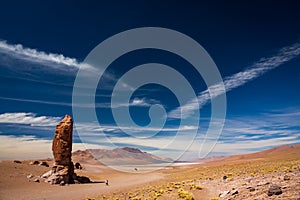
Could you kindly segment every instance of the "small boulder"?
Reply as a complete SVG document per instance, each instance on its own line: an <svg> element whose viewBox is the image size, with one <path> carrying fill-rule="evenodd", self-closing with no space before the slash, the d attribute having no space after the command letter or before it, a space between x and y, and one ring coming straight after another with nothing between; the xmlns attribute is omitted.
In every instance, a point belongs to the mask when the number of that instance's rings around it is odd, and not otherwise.
<svg viewBox="0 0 300 200"><path fill-rule="evenodd" d="M226 195L230 193L230 191L228 190L226 191L224 191L220 193L219 197L222 198L226 196Z"/></svg>
<svg viewBox="0 0 300 200"><path fill-rule="evenodd" d="M30 165L38 165L39 163L39 161L34 161L30 162Z"/></svg>
<svg viewBox="0 0 300 200"><path fill-rule="evenodd" d="M285 182L286 181L290 180L290 176L286 175L284 177Z"/></svg>
<svg viewBox="0 0 300 200"><path fill-rule="evenodd" d="M226 174L224 177L223 175L223 180L226 180L227 178Z"/></svg>
<svg viewBox="0 0 300 200"><path fill-rule="evenodd" d="M39 162L39 166L42 166L49 167L49 164L47 162L43 161L40 163Z"/></svg>
<svg viewBox="0 0 300 200"><path fill-rule="evenodd" d="M249 189L250 193L251 192L255 191L255 188L251 187Z"/></svg>
<svg viewBox="0 0 300 200"><path fill-rule="evenodd" d="M232 193L232 195L237 195L238 194L238 190L234 190Z"/></svg>
<svg viewBox="0 0 300 200"><path fill-rule="evenodd" d="M34 177L32 174L30 174L26 176L28 177L26 178L30 179Z"/></svg>
<svg viewBox="0 0 300 200"><path fill-rule="evenodd" d="M63 182L62 180L59 184L60 186L64 186L65 184L64 180Z"/></svg>
<svg viewBox="0 0 300 200"><path fill-rule="evenodd" d="M41 181L37 178L36 178L32 181L36 182L40 182Z"/></svg>
<svg viewBox="0 0 300 200"><path fill-rule="evenodd" d="M274 185L270 187L268 191L268 196L277 195L283 194L282 193L282 191L280 186L279 186Z"/></svg>
<svg viewBox="0 0 300 200"><path fill-rule="evenodd" d="M271 183L269 182L260 182L256 185L259 186L269 185Z"/></svg>
<svg viewBox="0 0 300 200"><path fill-rule="evenodd" d="M53 174L53 170L51 170L47 172L42 175L41 174L41 178L45 178L45 179L49 177Z"/></svg>
<svg viewBox="0 0 300 200"><path fill-rule="evenodd" d="M22 162L18 160L14 160L13 162L19 164L23 163Z"/></svg>
<svg viewBox="0 0 300 200"><path fill-rule="evenodd" d="M82 168L81 164L78 162L76 162L74 166L76 168L74 169L78 169L81 170Z"/></svg>

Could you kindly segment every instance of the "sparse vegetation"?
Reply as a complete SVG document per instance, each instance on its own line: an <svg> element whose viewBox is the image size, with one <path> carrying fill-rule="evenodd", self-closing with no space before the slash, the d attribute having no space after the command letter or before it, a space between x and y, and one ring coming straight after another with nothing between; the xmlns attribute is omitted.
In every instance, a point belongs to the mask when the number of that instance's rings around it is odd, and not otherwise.
<svg viewBox="0 0 300 200"><path fill-rule="evenodd" d="M186 200L201 199L202 192L204 188L201 183L207 181L209 182L214 181L225 181L228 183L238 180L243 180L248 177L259 179L259 177L264 177L264 175L269 174L274 177L276 173L282 173L287 174L297 170L298 173L298 167L300 164L300 160L282 160L278 161L261 161L238 163L223 165L212 166L208 167L200 166L183 170L178 170L175 175L166 173L166 180L160 184L155 184L135 189L126 193L115 193L111 196L103 196L102 199L111 199L116 200L128 198L132 200L148 200L171 199L182 199ZM210 197L210 200L219 200L222 198L216 197ZM242 181L241 186L246 187L248 182ZM228 176L226 180L222 180L224 176ZM229 189L232 191L236 189L235 187Z"/></svg>
<svg viewBox="0 0 300 200"><path fill-rule="evenodd" d="M193 194L186 191L181 188L178 190L178 195L179 197L184 199L187 200L194 200L195 198Z"/></svg>
<svg viewBox="0 0 300 200"><path fill-rule="evenodd" d="M294 154L295 158L291 157L281 158L276 160L272 159L259 159L242 161L210 163L203 165L198 165L178 167L173 167L152 173L162 179L154 178L152 182L142 182L142 185L133 184L131 180L140 180L143 177L148 178L143 174L136 174L132 179L130 174L120 174L120 179L125 180L122 184L127 185L125 177L130 177L129 180L133 186L129 190L130 186L117 189L113 188L116 179L112 179L110 187L103 186L99 193L94 195L82 198L86 200L121 200L125 199L138 200L152 200L175 199L180 200L197 199L204 199L217 200L228 199L232 197L235 199L260 199L267 195L266 191L268 191L271 186L276 185L282 188L282 193L279 197L282 199L297 199L299 196L300 185L298 184L300 180L299 171L300 161L299 154ZM19 173L23 173L22 167L31 168L35 170L42 170L37 174L41 174L45 170L44 167L30 165L28 161L24 161L18 165L10 161L11 162L3 162L2 167L5 163L7 166L16 165ZM78 171L79 175L89 175L95 180L101 180L100 175L95 175L87 171ZM21 177L29 179L27 174ZM115 172L109 171L110 175L114 175ZM264 195L259 197L256 195Z"/></svg>

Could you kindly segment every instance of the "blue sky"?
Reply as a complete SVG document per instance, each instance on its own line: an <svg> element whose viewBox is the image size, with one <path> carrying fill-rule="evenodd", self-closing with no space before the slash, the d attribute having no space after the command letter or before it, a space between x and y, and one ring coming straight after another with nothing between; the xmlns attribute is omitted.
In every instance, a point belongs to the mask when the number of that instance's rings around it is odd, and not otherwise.
<svg viewBox="0 0 300 200"><path fill-rule="evenodd" d="M74 149L94 148L137 147L161 156L177 158L184 152L182 159L195 159L209 154L210 156L252 152L280 145L300 143L300 96L298 92L300 87L300 39L299 12L300 4L296 1L289 1L282 3L251 1L242 3L231 1L214 1L210 3L160 1L106 2L91 1L87 2L72 1L56 2L45 2L31 1L24 3L14 1L1 4L0 21L1 26L0 33L0 127L1 159L27 158L51 156L51 142L57 122L67 113L73 116L72 103L73 86L79 69L89 70L83 61L93 48L109 37L126 30L143 27L162 27L178 31L192 38L202 45L217 65L225 85L227 106L225 124L220 136L210 135L205 136L211 116L211 104L207 86L191 64L184 59L170 52L154 49L137 50L121 56L110 65L99 82L95 95L95 107L99 122L88 121L76 123L74 134ZM138 126L133 127L128 124L118 126L112 114L111 101L114 86L121 77L136 66L146 63L160 63L174 68L189 81L198 98L190 100L180 107L175 95L168 88L155 84L147 84L135 91L130 99L130 113L133 120ZM155 126L146 126L151 122L148 112L150 107L159 104L163 107L168 116L162 130ZM188 116L196 110L195 102L200 102L200 122L191 117L184 126L180 126L180 111L184 111ZM81 92L82 98L88 98L88 89ZM146 133L152 136L147 138L137 137ZM222 95L216 84L216 96ZM177 141L172 145L168 145L175 137ZM125 104L120 103L118 107L122 108ZM178 135L178 130L184 134ZM190 146L188 141L194 141Z"/></svg>

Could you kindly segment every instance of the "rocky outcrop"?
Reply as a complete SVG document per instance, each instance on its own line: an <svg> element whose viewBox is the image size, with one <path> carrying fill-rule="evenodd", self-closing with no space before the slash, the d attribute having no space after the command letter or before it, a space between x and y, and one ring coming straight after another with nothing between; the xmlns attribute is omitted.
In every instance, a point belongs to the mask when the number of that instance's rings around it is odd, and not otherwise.
<svg viewBox="0 0 300 200"><path fill-rule="evenodd" d="M72 145L72 140L73 122L72 118L68 115L66 115L63 119L56 127L55 135L53 140L52 147L53 154L55 163L55 165L70 166L72 163L71 159Z"/></svg>
<svg viewBox="0 0 300 200"><path fill-rule="evenodd" d="M54 165L52 168L52 170L42 175L43 178L48 178L45 180L51 184L60 184L61 182L66 183L73 183L75 178L76 178L76 174L74 173L74 169L71 157L72 145L72 140L73 122L72 118L68 115L66 115L62 120L56 127L56 129L52 145L52 149L54 158Z"/></svg>
<svg viewBox="0 0 300 200"><path fill-rule="evenodd" d="M55 135L52 144L52 148L54 159L54 165L51 170L42 175L41 177L46 179L45 181L51 184L58 184L62 185L81 182L82 179L84 183L91 182L87 177L81 177L77 176L74 172L74 166L72 160L72 140L73 122L72 118L67 114L62 120L56 127Z"/></svg>
<svg viewBox="0 0 300 200"><path fill-rule="evenodd" d="M69 184L74 183L74 181L76 178L76 173L75 175L73 166L66 166L60 165L56 165L52 167L52 170L47 172L40 177L46 178L46 181L44 182L47 182L51 184L59 184L62 182Z"/></svg>

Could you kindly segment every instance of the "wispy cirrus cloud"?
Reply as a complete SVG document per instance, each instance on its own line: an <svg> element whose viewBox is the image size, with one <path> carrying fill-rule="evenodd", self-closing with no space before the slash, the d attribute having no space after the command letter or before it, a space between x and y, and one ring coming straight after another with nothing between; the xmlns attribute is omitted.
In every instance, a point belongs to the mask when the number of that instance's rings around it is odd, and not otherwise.
<svg viewBox="0 0 300 200"><path fill-rule="evenodd" d="M222 83L219 83L211 86L206 90L200 93L196 98L191 100L186 104L173 110L169 112L168 116L175 119L186 118L192 115L198 107L198 103L200 108L211 101L209 100L218 96L230 91L247 83L259 77L269 71L287 62L300 55L300 43L296 43L294 44L283 48L279 50L277 54L269 57L262 58L243 71L237 73L227 77L225 77L224 82L224 86L226 91L224 91Z"/></svg>
<svg viewBox="0 0 300 200"><path fill-rule="evenodd" d="M111 90L113 87L112 83L116 81L116 77L111 73L107 71L103 72L104 69L100 66L94 66L84 62L82 62L75 58L68 57L62 54L47 52L36 49L25 47L21 44L12 44L0 39L0 76L7 78L16 79L23 81L27 81L44 83L50 85L54 85L72 87L78 71L80 70L82 76L86 77L88 79L96 79L100 73L105 79L104 83L100 85L102 90ZM119 90L127 90L132 88L125 83L122 83ZM91 85L89 85L87 80L87 85L83 84L80 86L86 89L90 89Z"/></svg>
<svg viewBox="0 0 300 200"><path fill-rule="evenodd" d="M149 107L155 104L159 104L160 102L154 99L140 98L134 97L136 98L134 98L128 103L121 103L121 102L114 105L109 104L107 107L110 108L129 107L127 106L134 107Z"/></svg>
<svg viewBox="0 0 300 200"><path fill-rule="evenodd" d="M212 151L209 151L209 147L215 143L214 136L209 135L205 139L203 134L198 134L193 144L184 156L186 159L195 157L195 152L199 152L199 157L205 156L208 154L211 156L218 155L220 156L254 152L278 146L300 143L300 126L298 120L300 116L299 107L295 107L286 109L277 110L276 113L272 112L261 113L254 116L247 116L229 117L226 121L221 135Z"/></svg>
<svg viewBox="0 0 300 200"><path fill-rule="evenodd" d="M32 126L55 126L61 119L60 117L44 116L37 116L37 114L33 113L28 113L22 112L20 113L6 113L0 114L0 123L22 124L24 124Z"/></svg>
<svg viewBox="0 0 300 200"><path fill-rule="evenodd" d="M158 104L159 102L153 99L139 98L135 98L128 103L120 103L113 105L112 106L110 102L103 103L87 104L82 104L84 103L79 104L68 102L49 101L45 100L29 99L20 98L2 97L0 95L0 100L16 101L25 102L42 104L51 105L65 106L72 107L76 107L89 108L93 107L98 108L110 108L129 107L127 106L134 107L150 107L151 105Z"/></svg>
<svg viewBox="0 0 300 200"><path fill-rule="evenodd" d="M78 69L80 68L87 69L94 69L93 67L87 64L83 63L81 63L74 58L67 57L61 54L49 53L48 53L34 49L23 47L23 45L19 44L12 45L7 43L6 41L0 40L0 52L5 53L23 60L26 60L32 62L38 63L44 65L54 66L53 63L57 64L67 66Z"/></svg>
<svg viewBox="0 0 300 200"><path fill-rule="evenodd" d="M269 148L280 145L300 143L300 136L298 120L300 116L300 108L281 109L275 112L262 113L256 116L245 116L233 117L227 120L222 134L215 147L211 152L207 152L214 141L209 135L202 147L200 155L208 153L211 155L230 155L240 153L247 153ZM174 138L176 134L163 134L156 137L144 138L143 139L119 135L120 130L120 126L106 125L99 126L98 123L87 122L77 124L75 129L85 133L79 137L84 138L84 144L75 143L74 149L82 149L86 146L89 148L115 148L114 144L118 146L126 146L137 147L142 149L154 149L153 153L160 156L175 157L185 148L186 141L190 140L189 132L198 128L193 126L173 127L166 127L161 131L175 133L180 130L187 134L176 135L178 142L168 145ZM44 138L40 138L38 129L35 136L33 131L28 136L21 135L17 137L13 136L5 135L5 127L3 126L1 132L0 138L1 148L0 159L14 159L19 156L23 158L37 157L41 154L33 153L32 148L40 149L40 152L48 153L52 151L44 150L52 145L50 137ZM46 116L42 116L32 113L5 113L0 115L0 123L12 123L17 128L23 124L27 124L35 127L41 129L45 126L53 126L48 130L52 132L61 117ZM198 158L199 147L204 140L204 135L199 133L190 147L182 159L193 159ZM159 128L151 127L145 130L143 127L134 129L131 127L121 127L123 129L127 129L134 132L151 131L159 131ZM14 154L14 148L17 147L24 150L18 154ZM106 141L109 136L109 142Z"/></svg>
<svg viewBox="0 0 300 200"><path fill-rule="evenodd" d="M94 132L98 133L103 131L110 132L119 132L121 129L126 130L131 130L132 132L155 131L173 132L181 130L187 131L191 130L195 130L198 128L195 126L169 127L166 127L162 129L158 127L122 127L115 125L103 125L99 126L98 122L89 122L91 123L85 122L87 123L76 123L76 129L79 129L87 132L88 133L94 133ZM62 119L62 117L46 116L40 116L35 113L17 112L15 113L6 113L0 114L0 125L1 123L12 124L24 124L32 126L52 126L52 127L56 126L58 122Z"/></svg>

